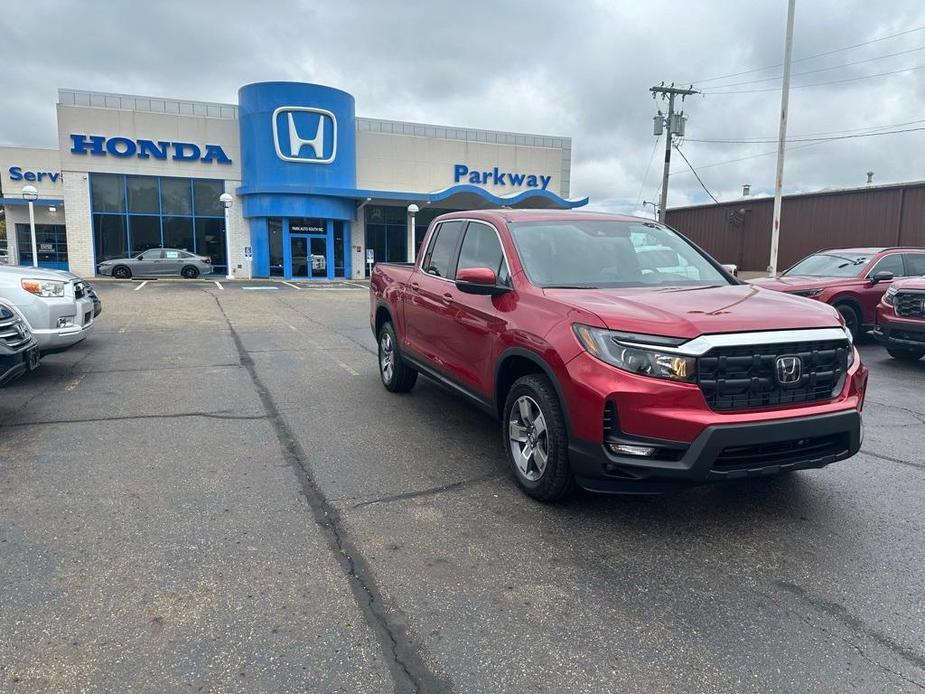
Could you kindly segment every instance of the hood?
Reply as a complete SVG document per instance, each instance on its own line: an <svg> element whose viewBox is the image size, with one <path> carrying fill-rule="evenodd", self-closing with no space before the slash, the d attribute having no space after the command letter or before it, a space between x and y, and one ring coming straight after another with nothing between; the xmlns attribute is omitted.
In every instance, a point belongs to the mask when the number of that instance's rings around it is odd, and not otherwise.
<svg viewBox="0 0 925 694"><path fill-rule="evenodd" d="M597 315L609 329L682 338L693 338L703 334L813 328L840 327L841 322L837 311L830 306L814 300L792 296L750 285L730 285L717 287L646 288L596 289L544 289L545 296L574 308L587 310Z"/></svg>
<svg viewBox="0 0 925 694"><path fill-rule="evenodd" d="M12 276L24 278L64 281L66 282L81 278L73 274L65 271L24 266L0 266L0 276Z"/></svg>
<svg viewBox="0 0 925 694"><path fill-rule="evenodd" d="M820 277L794 275L788 276L760 278L749 280L749 284L784 292L788 292L835 286L855 281L856 277Z"/></svg>
<svg viewBox="0 0 925 694"><path fill-rule="evenodd" d="M910 278L894 281L891 286L898 290L906 289L915 290L925 290L925 276Z"/></svg>

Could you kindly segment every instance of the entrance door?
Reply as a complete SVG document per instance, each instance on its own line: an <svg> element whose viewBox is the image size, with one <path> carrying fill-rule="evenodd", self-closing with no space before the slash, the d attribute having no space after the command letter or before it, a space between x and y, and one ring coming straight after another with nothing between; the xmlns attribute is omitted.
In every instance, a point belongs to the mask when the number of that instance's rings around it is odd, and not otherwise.
<svg viewBox="0 0 925 694"><path fill-rule="evenodd" d="M328 275L327 250L327 237L323 235L290 235L291 265L291 277L297 279L327 279Z"/></svg>

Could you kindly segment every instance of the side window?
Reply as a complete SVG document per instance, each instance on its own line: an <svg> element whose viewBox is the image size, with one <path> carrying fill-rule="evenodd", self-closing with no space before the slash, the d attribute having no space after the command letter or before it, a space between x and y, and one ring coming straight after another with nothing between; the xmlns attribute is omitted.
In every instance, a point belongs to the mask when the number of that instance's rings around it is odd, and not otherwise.
<svg viewBox="0 0 925 694"><path fill-rule="evenodd" d="M176 259L181 257L180 253L175 250L165 250L164 253L164 258L171 259Z"/></svg>
<svg viewBox="0 0 925 694"><path fill-rule="evenodd" d="M905 275L901 253L900 255L895 253L884 257L879 260L874 267L868 274L869 278L879 272L889 272L893 273L895 277L900 277Z"/></svg>
<svg viewBox="0 0 925 694"><path fill-rule="evenodd" d="M143 260L149 260L160 259L162 256L162 250L158 249L154 250L145 251L142 255Z"/></svg>
<svg viewBox="0 0 925 694"><path fill-rule="evenodd" d="M423 269L426 273L445 278L451 279L452 271L451 266L464 223L460 221L443 222L435 232L423 264Z"/></svg>
<svg viewBox="0 0 925 694"><path fill-rule="evenodd" d="M495 271L499 283L505 284L509 283L510 278L499 239L494 229L485 224L469 222L461 248L457 269L481 267L487 267Z"/></svg>
<svg viewBox="0 0 925 694"><path fill-rule="evenodd" d="M906 275L911 276L925 276L925 253L909 253L905 255Z"/></svg>

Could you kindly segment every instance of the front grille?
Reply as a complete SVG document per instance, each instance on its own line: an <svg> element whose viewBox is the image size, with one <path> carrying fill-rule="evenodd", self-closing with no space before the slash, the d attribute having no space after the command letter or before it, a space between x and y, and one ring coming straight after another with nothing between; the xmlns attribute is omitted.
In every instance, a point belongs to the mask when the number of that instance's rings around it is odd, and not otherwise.
<svg viewBox="0 0 925 694"><path fill-rule="evenodd" d="M603 421L603 431L604 439L606 439L610 436L617 436L619 429L615 405L611 402L607 402L605 406Z"/></svg>
<svg viewBox="0 0 925 694"><path fill-rule="evenodd" d="M896 315L904 317L925 317L925 292L899 291L894 298L894 304Z"/></svg>
<svg viewBox="0 0 925 694"><path fill-rule="evenodd" d="M15 351L27 344L32 339L30 331L26 324L16 315L8 311L2 311L0 314L0 340L9 349Z"/></svg>
<svg viewBox="0 0 925 694"><path fill-rule="evenodd" d="M729 447L724 448L714 462L713 468L720 471L755 469L772 466L814 462L828 457L842 455L850 449L850 441L847 433L842 433L777 442Z"/></svg>
<svg viewBox="0 0 925 694"><path fill-rule="evenodd" d="M698 360L698 383L709 406L715 410L730 411L808 403L830 399L840 390L847 367L849 345L846 341L831 340L811 342L721 347L714 348ZM777 359L783 356L798 356L802 363L801 375L796 383L781 386L776 373Z"/></svg>

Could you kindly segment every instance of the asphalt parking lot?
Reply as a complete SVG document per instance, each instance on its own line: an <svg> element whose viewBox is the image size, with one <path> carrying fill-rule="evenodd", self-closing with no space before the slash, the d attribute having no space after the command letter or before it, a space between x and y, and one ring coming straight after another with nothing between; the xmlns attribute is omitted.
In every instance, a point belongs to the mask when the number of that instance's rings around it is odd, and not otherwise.
<svg viewBox="0 0 925 694"><path fill-rule="evenodd" d="M470 405L422 378L409 396L390 395L380 386L363 287L159 281L99 283L104 309L93 337L0 392L0 691L141 691L771 692L922 691L925 683L925 363L900 364L870 342L860 350L871 370L863 453L826 469L657 497L606 497L581 493L563 505L540 505L521 494L508 474L496 424Z"/></svg>

